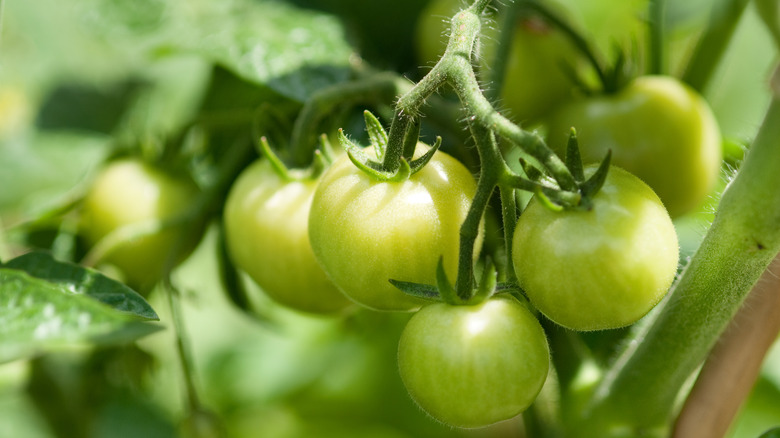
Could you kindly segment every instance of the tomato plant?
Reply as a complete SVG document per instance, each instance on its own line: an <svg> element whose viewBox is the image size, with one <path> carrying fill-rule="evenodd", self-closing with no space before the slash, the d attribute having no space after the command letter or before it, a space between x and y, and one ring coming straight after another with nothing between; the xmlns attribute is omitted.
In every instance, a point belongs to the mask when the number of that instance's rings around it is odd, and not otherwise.
<svg viewBox="0 0 780 438"><path fill-rule="evenodd" d="M337 159L323 175L313 199L309 219L309 235L315 256L327 274L342 292L356 302L372 309L399 311L409 311L419 308L425 301L404 294L389 283L389 279L434 284L437 261L442 257L445 269L450 278L454 278L458 261L458 235L460 226L467 213L475 188L473 176L461 163L445 153L437 151L428 165L404 182L382 182L374 180L354 166L347 155Z"/></svg>
<svg viewBox="0 0 780 438"><path fill-rule="evenodd" d="M549 350L544 332L538 321L528 309L513 298L497 297L475 305L454 306L442 303L426 306L413 316L402 333L398 349L398 362L400 375L411 396L420 407L437 420L453 426L469 428L481 427L514 417L529 407L535 399L546 379L549 365Z"/></svg>
<svg viewBox="0 0 780 438"><path fill-rule="evenodd" d="M780 423L777 287L780 245L780 79L767 76L777 57L777 0L589 0L405 0L394 2L347 0L200 0L172 1L38 0L0 5L3 52L0 91L0 436L88 438L94 436L278 437L485 438L670 437L755 438ZM410 47L416 35L421 46L417 62ZM346 152L334 161L330 151L337 144Z"/></svg>
<svg viewBox="0 0 780 438"><path fill-rule="evenodd" d="M582 211L554 212L533 199L518 221L513 240L513 260L519 283L535 307L556 323L575 330L597 330L622 327L636 322L661 300L673 281L678 265L678 244L676 232L667 212L654 192L635 176L618 168L612 168L602 188L594 198L592 208Z"/></svg>
<svg viewBox="0 0 780 438"><path fill-rule="evenodd" d="M166 270L182 260L200 241L200 231L186 226L182 221L197 199L199 190L191 180L173 175L135 158L126 158L109 163L96 177L84 199L81 213L80 228L88 244L95 245L116 232L130 231L129 235L121 236L104 257L103 261L119 267L129 283L143 290L157 282ZM134 232L133 226L146 228Z"/></svg>
<svg viewBox="0 0 780 438"><path fill-rule="evenodd" d="M587 162L599 161L608 150L612 150L613 164L632 172L653 188L672 217L677 217L700 206L711 191L719 175L722 156L720 132L714 116L707 103L693 90L675 78L663 76L644 76L636 79L614 94L599 95L575 101L561 108L551 116L547 125L549 143L559 154L563 152L570 127L575 127L582 146L583 159Z"/></svg>
<svg viewBox="0 0 780 438"><path fill-rule="evenodd" d="M307 312L320 313L334 313L348 307L350 302L329 280L314 258L308 236L308 223L310 206L318 181L314 179L283 180L273 169L266 159L252 164L242 173L234 184L226 201L224 215L226 238L229 251L234 263L248 274L269 295L277 301L292 308Z"/></svg>

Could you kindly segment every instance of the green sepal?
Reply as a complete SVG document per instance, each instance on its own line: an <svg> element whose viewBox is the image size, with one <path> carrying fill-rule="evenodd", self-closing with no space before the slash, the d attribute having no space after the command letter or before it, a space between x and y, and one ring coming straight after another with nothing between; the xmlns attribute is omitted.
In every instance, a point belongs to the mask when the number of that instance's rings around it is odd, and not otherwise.
<svg viewBox="0 0 780 438"><path fill-rule="evenodd" d="M434 155L439 149L442 143L442 137L437 136L436 140L434 144L425 154L409 163L411 170L411 174L414 174L420 170L431 160Z"/></svg>
<svg viewBox="0 0 780 438"><path fill-rule="evenodd" d="M388 136L381 123L370 111L366 110L364 113L364 118L371 145L374 147L377 160L382 161L388 144Z"/></svg>
<svg viewBox="0 0 780 438"><path fill-rule="evenodd" d="M267 139L265 136L261 136L257 145L259 148L259 153L267 159L271 165L273 170L282 180L288 181L292 179L288 170L288 169L278 156L273 152Z"/></svg>
<svg viewBox="0 0 780 438"><path fill-rule="evenodd" d="M581 185L581 192L584 199L589 199L599 191L605 182L609 170L611 159L611 150L609 150L596 171L590 178Z"/></svg>
<svg viewBox="0 0 780 438"><path fill-rule="evenodd" d="M330 142L326 134L322 134L320 137L320 146L314 151L313 160L308 173L308 178L313 179L317 178L333 163L334 157Z"/></svg>
<svg viewBox="0 0 780 438"><path fill-rule="evenodd" d="M341 129L339 131L339 138L347 153L349 159L356 167L368 175L377 180L385 182L400 182L408 179L412 173L410 165L405 159L401 158L399 167L396 172L392 174L382 170L382 164L372 160L367 157L360 148L348 139Z"/></svg>
<svg viewBox="0 0 780 438"><path fill-rule="evenodd" d="M544 192L542 187L538 187L535 193L536 198L547 208L555 212L559 212L564 210L563 206L552 201Z"/></svg>
<svg viewBox="0 0 780 438"><path fill-rule="evenodd" d="M443 301L449 304L456 305L461 304L462 300L459 298L455 289L450 283L445 271L443 263L443 258L441 255L437 263L436 274L436 280L439 293Z"/></svg>
<svg viewBox="0 0 780 438"><path fill-rule="evenodd" d="M318 149L321 153L327 164L332 164L335 159L334 150L329 138L328 135L324 133L320 135L320 148Z"/></svg>
<svg viewBox="0 0 780 438"><path fill-rule="evenodd" d="M567 143L567 146L565 158L565 163L577 183L580 184L585 181L584 170L583 164L580 152L578 138L577 139L576 129L572 126Z"/></svg>
<svg viewBox="0 0 780 438"><path fill-rule="evenodd" d="M469 301L470 304L477 304L482 302L494 294L497 286L497 270L492 260L489 258L485 261L485 266L478 286L476 292Z"/></svg>
<svg viewBox="0 0 780 438"><path fill-rule="evenodd" d="M436 286L418 283L402 281L391 279L388 281L395 287L406 294L414 297L434 301L441 301L441 297Z"/></svg>
<svg viewBox="0 0 780 438"><path fill-rule="evenodd" d="M538 169L530 164L526 159L520 158L519 163L524 172L528 178L528 179L533 181L537 181L543 178L543 173Z"/></svg>
<svg viewBox="0 0 780 438"><path fill-rule="evenodd" d="M500 282L496 284L495 289L494 295L503 293L518 294L525 295L525 291L521 288L515 283L511 282Z"/></svg>

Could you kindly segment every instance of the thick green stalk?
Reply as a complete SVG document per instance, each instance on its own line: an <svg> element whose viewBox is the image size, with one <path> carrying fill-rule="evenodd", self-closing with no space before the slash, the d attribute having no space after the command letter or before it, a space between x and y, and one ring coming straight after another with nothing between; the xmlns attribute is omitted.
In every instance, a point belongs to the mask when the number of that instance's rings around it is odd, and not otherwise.
<svg viewBox="0 0 780 438"><path fill-rule="evenodd" d="M477 124L470 124L470 128L477 145L481 163L481 172L479 176L476 192L466 218L460 228L460 236L458 276L456 285L459 298L465 302L470 300L473 290L473 261L474 243L478 235L483 216L487 208L490 198L502 175L505 171L505 164L496 143L493 133Z"/></svg>
<svg viewBox="0 0 780 438"><path fill-rule="evenodd" d="M750 0L721 0L715 4L706 30L700 39L683 75L682 80L701 93L707 86L726 48L747 5Z"/></svg>
<svg viewBox="0 0 780 438"><path fill-rule="evenodd" d="M505 185L499 185L502 213L502 218L506 257L506 277L504 281L515 282L517 279L513 264L512 253L512 243L517 220L517 203L514 189Z"/></svg>
<svg viewBox="0 0 780 438"><path fill-rule="evenodd" d="M751 288L780 250L780 128L780 100L775 97L758 134L738 174L723 193L719 208L712 225L700 247L674 288L662 311L627 347L597 389L593 405L583 418L584 422L597 420L600 436L610 436L609 431L622 426L630 436L639 436L640 432L668 425L679 390L700 365L742 303Z"/></svg>

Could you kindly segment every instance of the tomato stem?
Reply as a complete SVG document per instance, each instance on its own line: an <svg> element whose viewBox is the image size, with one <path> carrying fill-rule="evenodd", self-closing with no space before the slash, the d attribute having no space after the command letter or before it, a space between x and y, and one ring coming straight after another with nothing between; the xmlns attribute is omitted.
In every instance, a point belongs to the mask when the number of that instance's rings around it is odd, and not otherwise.
<svg viewBox="0 0 780 438"><path fill-rule="evenodd" d="M179 294L178 290L167 280L165 283L165 291L167 296L172 318L175 334L177 351L185 387L185 393L188 409L190 413L197 412L201 409L201 404L197 392L196 386L194 382L193 361L189 343L184 324Z"/></svg>
<svg viewBox="0 0 780 438"><path fill-rule="evenodd" d="M506 267L506 281L515 283L517 279L512 260L512 243L518 215L517 204L517 200L515 194L515 190L505 184L500 184L499 189L501 202L503 229L505 249Z"/></svg>

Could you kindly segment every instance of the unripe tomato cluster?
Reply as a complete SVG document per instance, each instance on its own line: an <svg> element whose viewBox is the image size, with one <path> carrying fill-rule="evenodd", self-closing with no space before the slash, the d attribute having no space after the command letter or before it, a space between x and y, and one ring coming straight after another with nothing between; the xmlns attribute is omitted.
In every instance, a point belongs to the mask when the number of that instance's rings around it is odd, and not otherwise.
<svg viewBox="0 0 780 438"><path fill-rule="evenodd" d="M451 284L458 274L461 229L477 189L474 176L461 162L439 150L421 170L398 182L373 179L343 154L323 173L313 177L292 171L285 177L264 158L248 166L234 183L225 204L223 220L230 259L272 299L294 310L315 314L341 314L358 307L381 311L415 312L401 336L398 349L399 374L412 399L436 420L462 428L482 427L514 417L532 405L547 380L551 352L539 316L571 330L586 331L620 328L635 323L659 303L671 286L678 268L678 242L672 219L698 207L710 191L718 175L721 158L719 129L705 101L675 78L659 76L638 77L614 93L574 97L574 83L558 66L559 59L575 57L571 43L545 24L528 21L516 26L502 100L516 118L544 123L550 147L562 156L571 127L576 128L584 162L598 162L611 150L613 161L602 188L582 208L556 209L535 196L519 216L511 244L511 265L523 298L501 293L462 303L435 302L401 292L390 280L436 286L439 262ZM138 161L126 160L111 164L97 180L84 205L83 231L93 245L116 229L142 220L167 220L186 209L198 193L193 184L170 177ZM137 283L157 280L168 256L164 250L182 237L173 229L164 229L119 247L107 257ZM437 50L441 28L423 20L421 34L429 32L420 48L424 58ZM432 1L430 17L450 14L459 1ZM481 252L483 236L481 231L474 244L475 257ZM596 166L585 167L586 177L595 173ZM418 143L416 157L429 149ZM495 49L487 47L488 59Z"/></svg>

